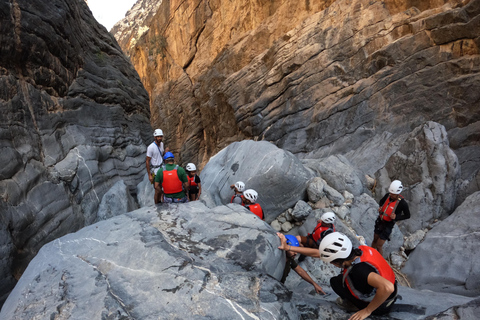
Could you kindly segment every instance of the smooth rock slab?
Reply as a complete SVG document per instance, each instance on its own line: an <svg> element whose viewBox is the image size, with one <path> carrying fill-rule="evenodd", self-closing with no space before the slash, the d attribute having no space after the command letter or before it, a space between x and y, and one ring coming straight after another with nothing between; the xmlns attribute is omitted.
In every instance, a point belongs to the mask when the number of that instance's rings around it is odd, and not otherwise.
<svg viewBox="0 0 480 320"><path fill-rule="evenodd" d="M144 208L100 222L58 239L44 246L30 264L3 307L0 318L5 319L57 318L70 319L120 319L124 317L139 319L224 319L243 318L248 319L299 318L290 302L290 293L275 279L281 277L285 261L278 247L279 241L274 231L265 223L241 207L232 205L219 207L212 210L198 202L186 204Z"/></svg>

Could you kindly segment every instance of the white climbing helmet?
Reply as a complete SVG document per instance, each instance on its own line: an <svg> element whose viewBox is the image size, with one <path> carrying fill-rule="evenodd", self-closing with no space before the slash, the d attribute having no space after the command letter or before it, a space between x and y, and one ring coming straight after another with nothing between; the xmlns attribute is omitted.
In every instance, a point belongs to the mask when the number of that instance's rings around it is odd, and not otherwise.
<svg viewBox="0 0 480 320"><path fill-rule="evenodd" d="M245 184L241 181L237 181L239 182L236 182L234 186L235 186L236 189L240 192L241 192L245 190Z"/></svg>
<svg viewBox="0 0 480 320"><path fill-rule="evenodd" d="M348 258L352 250L352 243L350 239L345 235L339 232L333 232L324 237L321 241L319 247L320 259L325 262L329 263L337 259L343 259Z"/></svg>
<svg viewBox="0 0 480 320"><path fill-rule="evenodd" d="M388 191L392 194L400 194L403 189L403 185L402 185L401 181L397 180L394 180L390 185Z"/></svg>
<svg viewBox="0 0 480 320"><path fill-rule="evenodd" d="M327 223L331 224L335 223L336 217L334 213L332 212L327 212L323 214L320 219L324 222Z"/></svg>
<svg viewBox="0 0 480 320"><path fill-rule="evenodd" d="M163 136L163 131L160 129L156 129L153 134L154 137L161 136Z"/></svg>
<svg viewBox="0 0 480 320"><path fill-rule="evenodd" d="M189 171L196 171L196 166L192 163L188 163L186 166L186 170Z"/></svg>
<svg viewBox="0 0 480 320"><path fill-rule="evenodd" d="M255 190L251 189L249 189L245 191L243 195L244 195L244 197L254 203L256 202L258 195L258 194Z"/></svg>

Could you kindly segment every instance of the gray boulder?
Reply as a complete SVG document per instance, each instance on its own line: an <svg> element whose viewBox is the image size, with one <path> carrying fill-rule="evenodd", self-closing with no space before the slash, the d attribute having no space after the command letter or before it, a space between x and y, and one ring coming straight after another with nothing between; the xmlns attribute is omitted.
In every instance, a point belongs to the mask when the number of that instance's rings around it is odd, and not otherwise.
<svg viewBox="0 0 480 320"><path fill-rule="evenodd" d="M480 257L476 253L480 245L480 223L479 219L480 211L478 204L480 200L480 192L476 192L467 198L463 204L456 209L454 213L438 224L428 232L425 238L410 255L402 271L407 275L416 288L433 290L433 291L453 293L469 296L480 296L480 270L474 266L480 265Z"/></svg>
<svg viewBox="0 0 480 320"><path fill-rule="evenodd" d="M333 205L339 206L339 205L343 204L345 200L342 194L335 189L328 185L326 181L320 177L316 177L308 182L307 191L309 201L315 203L317 207L319 202L322 203L321 207L327 207Z"/></svg>
<svg viewBox="0 0 480 320"><path fill-rule="evenodd" d="M462 305L452 307L446 310L435 315L430 316L424 319L426 320L464 320L477 319L480 312L480 298L479 298Z"/></svg>
<svg viewBox="0 0 480 320"><path fill-rule="evenodd" d="M154 197L155 191L153 186L148 177L149 176L146 172L143 179L137 186L137 199L139 206L140 207L153 206L154 204Z"/></svg>
<svg viewBox="0 0 480 320"><path fill-rule="evenodd" d="M198 319L270 318L296 319L300 317L290 300L290 293L276 279L281 277L285 260L282 251L278 250L279 241L273 230L265 223L238 205L221 206L211 210L198 201L186 204L147 207L100 222L58 239L43 247L29 266L5 303L0 314L1 319L61 318L66 319L98 319L105 317L112 319L132 318L137 319Z"/></svg>
<svg viewBox="0 0 480 320"><path fill-rule="evenodd" d="M384 168L376 173L377 182L376 194L383 196L386 192L391 181L397 179L401 180L404 187L402 194L408 202L411 214L411 218L403 222L402 229L405 233L412 233L419 229L425 228L436 219L442 219L448 216L454 209L456 193L456 182L459 177L460 169L457 157L454 152L450 149L445 128L440 124L433 122L428 122L414 130L400 147L389 159Z"/></svg>
<svg viewBox="0 0 480 320"><path fill-rule="evenodd" d="M112 186L112 187L102 198L97 215L97 221L104 220L108 219L117 215L119 215L138 209L134 199L130 194L128 188L122 180L120 180Z"/></svg>
<svg viewBox="0 0 480 320"><path fill-rule="evenodd" d="M355 196L359 195L365 192L365 187L367 183L365 175L353 167L346 157L342 155L334 155L318 160L307 159L303 160L304 165L315 172L317 176L321 176L328 184L330 186L340 192L347 191Z"/></svg>
<svg viewBox="0 0 480 320"><path fill-rule="evenodd" d="M299 200L293 209L291 213L293 220L298 221L302 221L306 219L308 217L312 210L311 206L303 200Z"/></svg>
<svg viewBox="0 0 480 320"><path fill-rule="evenodd" d="M289 152L280 149L268 142L264 141L258 142L248 140L233 143L212 157L200 174L202 182L202 193L209 193L204 197L212 199L215 205L219 205L229 203L233 192L229 187L237 181L243 181L248 189L254 189L259 193L258 202L263 208L266 222L271 222L287 208L293 207L298 201L306 198L307 181L312 177L299 160Z"/></svg>

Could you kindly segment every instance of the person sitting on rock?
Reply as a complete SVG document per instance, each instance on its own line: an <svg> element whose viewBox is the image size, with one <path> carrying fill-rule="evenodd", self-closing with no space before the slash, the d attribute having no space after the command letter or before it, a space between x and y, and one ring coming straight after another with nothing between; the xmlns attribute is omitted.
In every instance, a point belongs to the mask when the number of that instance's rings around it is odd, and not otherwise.
<svg viewBox="0 0 480 320"><path fill-rule="evenodd" d="M384 315L390 311L397 298L397 284L394 272L388 263L379 252L372 248L364 245L354 248L350 239L345 235L339 232L333 232L323 238L318 249L303 247L297 247L287 244L287 240L283 234L277 233L282 244L277 248L295 252L320 259L342 269L342 273L330 279L330 284L332 288L339 296L337 303L352 312L357 312L348 319L355 320L362 320L371 315Z"/></svg>
<svg viewBox="0 0 480 320"><path fill-rule="evenodd" d="M162 141L163 137L163 131L160 129L156 129L153 134L154 138L154 142L153 142L147 147L146 162L146 167L148 176L151 183L154 184L155 176L158 170L161 166L163 162L162 158L164 154L164 152L168 151L168 147L164 149L164 145ZM159 203L160 201L161 190L155 188L154 203Z"/></svg>
<svg viewBox="0 0 480 320"><path fill-rule="evenodd" d="M286 251L286 263L281 282L285 283L287 277L290 271L293 270L303 279L314 286L316 293L326 294L323 290L310 276L300 265L295 261L296 253L292 251ZM297 247L300 245L296 237L292 235L285 235L288 246L289 245Z"/></svg>
<svg viewBox="0 0 480 320"><path fill-rule="evenodd" d="M334 224L336 217L333 212L325 212L317 222L317 226L314 229L311 234L309 233L306 237L302 236L296 236L300 244L305 247L318 248L321 240L325 236L330 233L335 232L335 228Z"/></svg>
<svg viewBox="0 0 480 320"><path fill-rule="evenodd" d="M245 184L241 181L237 181L237 182L229 187L232 189L234 189L234 194L231 199L230 202L231 203L236 203L242 205L244 205L243 191L245 190Z"/></svg>
<svg viewBox="0 0 480 320"><path fill-rule="evenodd" d="M185 191L186 189L188 193L188 178L185 170L181 167L174 164L174 155L170 152L165 152L164 159L165 164L157 171L157 175L155 177L155 187L163 190L161 198L163 203L184 203L189 200Z"/></svg>
<svg viewBox="0 0 480 320"><path fill-rule="evenodd" d="M256 215L262 220L264 220L264 215L263 211L261 207L258 203L256 203L258 197L258 193L254 190L253 189L249 189L244 192L244 199L245 207L255 214Z"/></svg>
<svg viewBox="0 0 480 320"><path fill-rule="evenodd" d="M400 194L403 189L402 183L398 180L394 180L389 187L389 193L385 194L379 203L379 216L376 220L375 224L373 241L371 246L383 255L383 246L386 240L391 240L389 239L396 221L404 220L410 218L410 213L408 205L404 198Z"/></svg>
<svg viewBox="0 0 480 320"><path fill-rule="evenodd" d="M189 162L185 168L187 173L188 183L189 199L190 201L194 201L198 200L201 194L201 182L200 178L196 173L196 168L195 164Z"/></svg>

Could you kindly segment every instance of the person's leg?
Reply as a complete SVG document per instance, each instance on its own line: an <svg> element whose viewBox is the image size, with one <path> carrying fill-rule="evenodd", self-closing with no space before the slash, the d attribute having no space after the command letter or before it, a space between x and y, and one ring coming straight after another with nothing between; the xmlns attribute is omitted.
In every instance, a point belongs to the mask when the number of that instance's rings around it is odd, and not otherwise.
<svg viewBox="0 0 480 320"><path fill-rule="evenodd" d="M380 239L380 237L377 241L377 244L375 249L383 256L383 246L386 240Z"/></svg>
<svg viewBox="0 0 480 320"><path fill-rule="evenodd" d="M161 202L161 188L160 186L157 188L155 188L154 201L155 204L157 204Z"/></svg>
<svg viewBox="0 0 480 320"><path fill-rule="evenodd" d="M371 247L375 249L377 249L377 245L379 238L379 234L375 233L374 234L373 240L371 246Z"/></svg>

